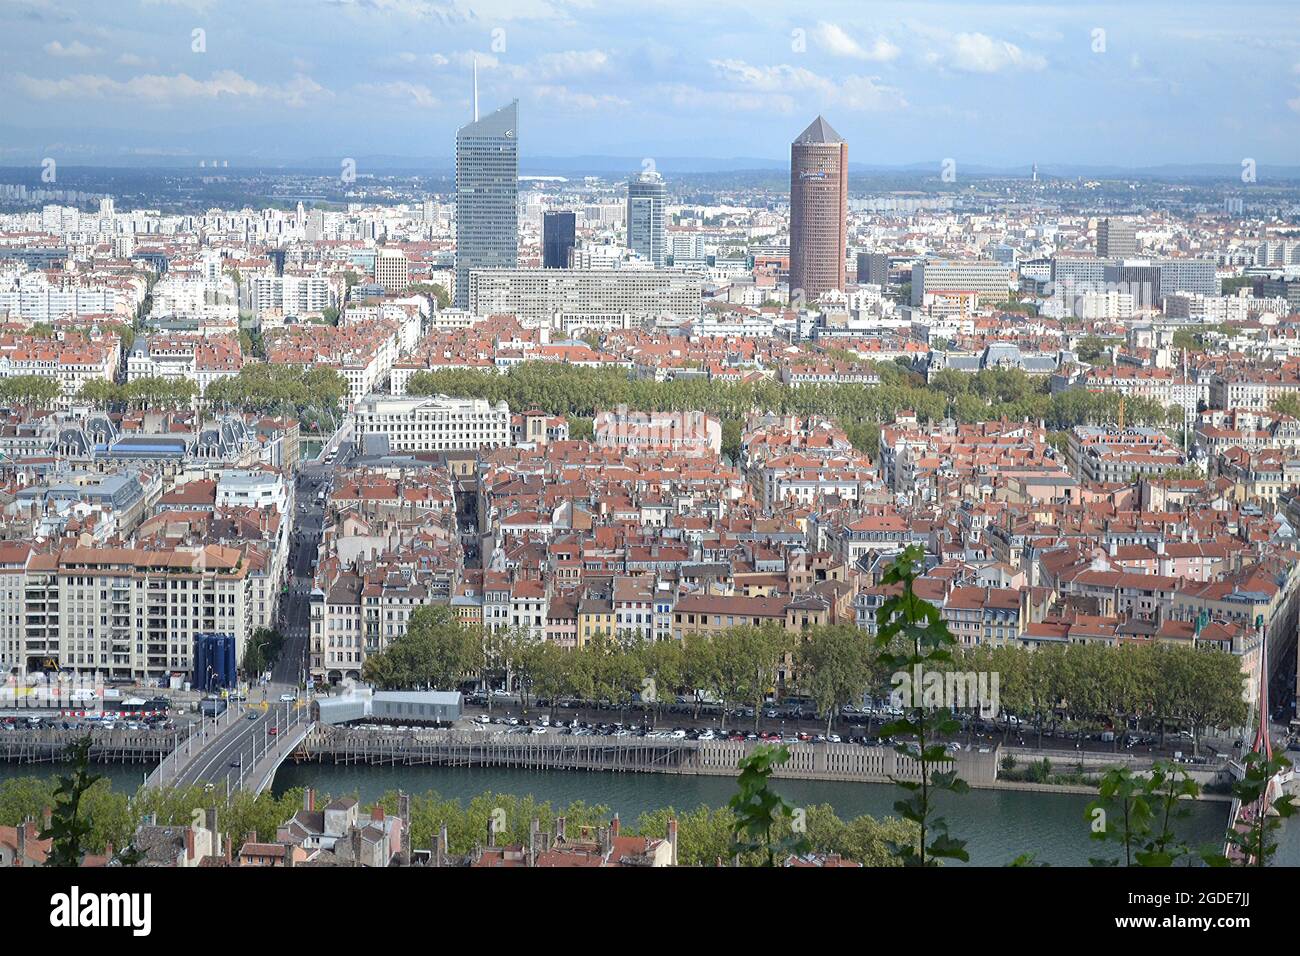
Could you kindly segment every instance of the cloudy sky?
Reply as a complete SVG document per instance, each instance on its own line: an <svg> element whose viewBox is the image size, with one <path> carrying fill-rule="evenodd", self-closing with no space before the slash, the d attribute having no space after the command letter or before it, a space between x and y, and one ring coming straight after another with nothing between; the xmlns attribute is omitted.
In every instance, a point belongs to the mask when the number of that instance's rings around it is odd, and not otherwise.
<svg viewBox="0 0 1300 956"><path fill-rule="evenodd" d="M379 154L419 157L449 157L455 128L471 113L470 60L477 55L482 109L519 98L521 150L535 156L787 157L789 141L820 111L847 140L853 162L894 165L951 158L972 164L1075 163L1133 166L1191 162L1285 164L1300 163L1300 22L1293 1L1149 0L1113 4L929 2L772 3L761 0L261 0L0 0L0 163L23 163L45 156L263 157L271 159Z"/></svg>

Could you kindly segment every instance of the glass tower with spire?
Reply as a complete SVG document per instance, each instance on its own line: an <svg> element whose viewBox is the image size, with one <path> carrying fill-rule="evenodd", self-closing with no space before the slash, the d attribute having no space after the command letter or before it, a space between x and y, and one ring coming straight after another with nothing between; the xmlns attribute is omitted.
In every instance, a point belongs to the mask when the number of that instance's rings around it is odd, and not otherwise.
<svg viewBox="0 0 1300 956"><path fill-rule="evenodd" d="M475 117L475 121L459 129L456 136L455 181L456 205L456 285L454 303L457 308L468 308L470 304L470 274L473 270L516 267L518 262L518 175L517 100L481 118Z"/></svg>

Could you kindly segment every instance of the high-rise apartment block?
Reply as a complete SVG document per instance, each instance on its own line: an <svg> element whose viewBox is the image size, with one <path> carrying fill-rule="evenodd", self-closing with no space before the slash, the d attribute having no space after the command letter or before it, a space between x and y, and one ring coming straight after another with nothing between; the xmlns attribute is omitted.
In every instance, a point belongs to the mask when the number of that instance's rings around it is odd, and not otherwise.
<svg viewBox="0 0 1300 956"><path fill-rule="evenodd" d="M1136 224L1122 220L1107 218L1100 221L1097 227L1097 253L1100 258L1117 258L1132 257L1138 255L1138 247L1136 235Z"/></svg>
<svg viewBox="0 0 1300 956"><path fill-rule="evenodd" d="M409 286L409 263L405 254L399 250L381 248L376 251L375 266L375 281L387 292L401 292Z"/></svg>
<svg viewBox="0 0 1300 956"><path fill-rule="evenodd" d="M872 253L858 252L856 260L856 280L858 284L868 284L877 285L884 288L888 287L890 265L889 256L881 253Z"/></svg>

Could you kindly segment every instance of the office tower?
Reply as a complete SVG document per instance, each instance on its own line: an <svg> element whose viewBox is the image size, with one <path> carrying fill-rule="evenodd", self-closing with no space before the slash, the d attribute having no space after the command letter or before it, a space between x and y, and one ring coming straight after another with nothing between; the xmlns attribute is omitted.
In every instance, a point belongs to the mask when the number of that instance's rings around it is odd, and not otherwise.
<svg viewBox="0 0 1300 956"><path fill-rule="evenodd" d="M663 267L665 263L664 221L665 187L662 177L656 172L650 171L635 175L629 180L627 200L627 223L628 247L658 268Z"/></svg>
<svg viewBox="0 0 1300 956"><path fill-rule="evenodd" d="M887 254L858 252L856 262L856 280L858 284L871 284L887 288L889 284L889 258Z"/></svg>
<svg viewBox="0 0 1300 956"><path fill-rule="evenodd" d="M518 176L517 100L459 129L456 138L456 273L455 306L463 309L469 306L470 272L475 269L514 268L518 260L517 180Z"/></svg>
<svg viewBox="0 0 1300 956"><path fill-rule="evenodd" d="M793 299L801 289L804 301L812 302L828 289L844 289L845 278L847 195L847 144L819 115L791 145L790 246L789 288Z"/></svg>
<svg viewBox="0 0 1300 956"><path fill-rule="evenodd" d="M1097 253L1100 258L1118 258L1133 257L1138 254L1135 224L1116 219L1107 218L1100 221L1097 228Z"/></svg>
<svg viewBox="0 0 1300 956"><path fill-rule="evenodd" d="M545 212L543 218L543 268L568 268L570 264L570 257L576 243L576 215L572 212Z"/></svg>

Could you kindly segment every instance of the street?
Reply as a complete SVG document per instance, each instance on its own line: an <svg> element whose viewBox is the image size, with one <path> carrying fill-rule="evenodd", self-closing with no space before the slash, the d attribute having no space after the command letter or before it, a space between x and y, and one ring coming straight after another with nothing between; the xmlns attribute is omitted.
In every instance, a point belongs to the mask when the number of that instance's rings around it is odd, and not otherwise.
<svg viewBox="0 0 1300 956"><path fill-rule="evenodd" d="M285 639L281 652L272 669L273 684L300 686L308 660L310 618L310 598L314 577L314 563L318 556L323 523L324 505L318 498L322 491L326 491L332 480L333 468L322 464L302 463L297 476L289 562L290 574L287 592L282 599L278 627Z"/></svg>

